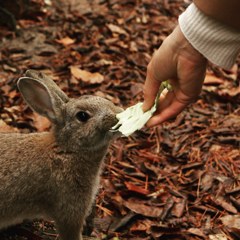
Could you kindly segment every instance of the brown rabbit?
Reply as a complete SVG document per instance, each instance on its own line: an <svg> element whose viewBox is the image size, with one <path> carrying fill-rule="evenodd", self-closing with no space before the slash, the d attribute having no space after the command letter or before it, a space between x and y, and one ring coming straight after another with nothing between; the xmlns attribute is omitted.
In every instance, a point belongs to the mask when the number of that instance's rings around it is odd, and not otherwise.
<svg viewBox="0 0 240 240"><path fill-rule="evenodd" d="M97 190L103 160L110 141L116 135L108 130L117 122L115 115L122 110L106 99L95 96L83 96L78 99L68 98L53 81L43 74L35 71L29 70L26 75L18 80L18 87L28 105L36 112L46 117L52 122L53 127L51 132L25 134L9 133L0 133L0 229L20 222L25 219L42 218L46 217L55 221L62 240L82 240L82 231L84 220L90 209Z"/></svg>

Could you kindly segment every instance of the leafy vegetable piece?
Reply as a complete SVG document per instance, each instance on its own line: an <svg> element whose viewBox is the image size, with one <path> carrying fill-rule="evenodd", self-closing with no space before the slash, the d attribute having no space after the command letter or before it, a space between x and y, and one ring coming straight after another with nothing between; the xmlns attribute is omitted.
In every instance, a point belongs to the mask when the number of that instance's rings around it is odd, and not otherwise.
<svg viewBox="0 0 240 240"><path fill-rule="evenodd" d="M158 101L161 94L164 89L168 89L168 90L172 87L167 83L169 82L163 82L160 87L157 97L156 96L155 102L151 109L145 112L142 109L142 107L143 103L138 103L128 108L124 111L116 115L116 116L119 121L116 125L112 127L111 131L117 131L121 132L124 136L128 136L135 132L136 131L141 129L148 121L152 116L156 110L157 108Z"/></svg>

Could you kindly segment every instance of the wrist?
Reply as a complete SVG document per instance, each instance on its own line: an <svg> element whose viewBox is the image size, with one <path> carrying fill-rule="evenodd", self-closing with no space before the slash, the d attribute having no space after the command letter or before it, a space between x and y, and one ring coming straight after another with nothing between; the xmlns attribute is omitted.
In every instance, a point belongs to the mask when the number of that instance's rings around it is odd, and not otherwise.
<svg viewBox="0 0 240 240"><path fill-rule="evenodd" d="M239 12L240 6L240 1L238 0L231 0L229 3L229 0L193 0L194 3L198 9L206 15L230 27L234 28L239 31L240 31L240 16Z"/></svg>
<svg viewBox="0 0 240 240"><path fill-rule="evenodd" d="M240 50L240 32L237 31L209 17L203 13L193 4L191 4L184 13L180 15L179 20L179 25L182 32L186 39L190 42L193 47L197 50L210 61L215 64L219 66L227 69L231 68L235 61Z"/></svg>

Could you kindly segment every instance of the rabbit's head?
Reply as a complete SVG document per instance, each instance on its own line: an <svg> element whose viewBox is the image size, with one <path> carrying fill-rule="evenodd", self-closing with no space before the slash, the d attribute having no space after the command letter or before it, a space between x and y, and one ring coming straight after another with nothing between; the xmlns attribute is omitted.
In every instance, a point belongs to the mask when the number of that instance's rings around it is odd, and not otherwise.
<svg viewBox="0 0 240 240"><path fill-rule="evenodd" d="M48 118L53 124L56 140L67 148L67 150L76 151L79 149L97 149L108 145L108 143L113 137L114 133L110 132L111 127L117 123L116 114L123 110L119 107L115 106L112 102L100 97L87 95L81 97L77 99L69 98L67 96L55 83L55 82L42 73L31 70L28 70L25 77L20 78L18 81L18 87L28 105L36 112Z"/></svg>

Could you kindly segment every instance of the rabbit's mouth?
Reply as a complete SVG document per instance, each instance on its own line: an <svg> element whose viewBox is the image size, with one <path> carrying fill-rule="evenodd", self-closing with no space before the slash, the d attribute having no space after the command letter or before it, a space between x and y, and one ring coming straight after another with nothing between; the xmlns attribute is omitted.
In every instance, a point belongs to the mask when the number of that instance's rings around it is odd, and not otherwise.
<svg viewBox="0 0 240 240"><path fill-rule="evenodd" d="M115 130L109 129L109 130L106 134L109 138L114 139L115 139L122 136L122 133L117 130Z"/></svg>
<svg viewBox="0 0 240 240"><path fill-rule="evenodd" d="M105 139L109 141L114 140L117 138L121 137L122 136L121 132L117 131L119 130L114 130L113 131L112 126L114 126L112 123L111 127L108 127L107 131L105 133ZM118 122L117 118L115 122L114 120L114 124L116 124Z"/></svg>

